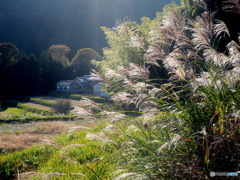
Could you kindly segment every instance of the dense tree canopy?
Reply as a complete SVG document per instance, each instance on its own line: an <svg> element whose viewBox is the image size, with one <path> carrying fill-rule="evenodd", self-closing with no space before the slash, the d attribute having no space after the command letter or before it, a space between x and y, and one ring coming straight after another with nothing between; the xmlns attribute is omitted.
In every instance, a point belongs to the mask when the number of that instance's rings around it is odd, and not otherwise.
<svg viewBox="0 0 240 180"><path fill-rule="evenodd" d="M0 80L1 84L0 89L0 96L4 97L16 95L31 95L45 93L50 90L55 88L55 84L59 79L63 78L64 71L63 65L59 62L53 60L50 54L46 53L42 53L42 55L38 58L34 55L27 56L22 53L17 47L10 43L0 43Z"/></svg>
<svg viewBox="0 0 240 180"><path fill-rule="evenodd" d="M16 46L10 43L0 43L0 80L1 84L0 89L0 97L4 97L20 95L30 95L45 94L51 90L55 90L55 85L59 80L63 80L74 79L77 77L89 74L93 66L90 61L94 59L94 60L98 61L102 59L97 52L90 48L80 49L75 56L70 65L69 60L65 54L71 50L66 45L53 45L47 50L42 52L38 58L34 55L27 56L20 51Z"/></svg>
<svg viewBox="0 0 240 180"><path fill-rule="evenodd" d="M51 55L53 59L53 60L61 62L64 67L70 66L69 65L69 61L67 57L66 58L66 54L70 51L70 48L64 45L51 45L53 46L49 47L49 52Z"/></svg>
<svg viewBox="0 0 240 180"><path fill-rule="evenodd" d="M86 48L78 50L76 54L72 60L71 63L72 74L72 78L89 74L91 69L95 68L94 67L91 62L91 60L94 60L99 61L101 58L99 54L97 52L90 48Z"/></svg>

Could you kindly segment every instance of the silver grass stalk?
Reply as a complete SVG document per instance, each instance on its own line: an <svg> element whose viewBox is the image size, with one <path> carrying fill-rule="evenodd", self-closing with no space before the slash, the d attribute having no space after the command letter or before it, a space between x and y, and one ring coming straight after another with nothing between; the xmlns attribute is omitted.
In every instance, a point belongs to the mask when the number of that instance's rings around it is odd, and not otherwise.
<svg viewBox="0 0 240 180"><path fill-rule="evenodd" d="M233 66L235 66L235 67L240 65L240 47L236 42L232 41L229 43L228 43L226 47L228 48L230 60Z"/></svg>
<svg viewBox="0 0 240 180"><path fill-rule="evenodd" d="M128 73L129 77L133 79L140 80L148 80L149 78L149 73L148 69L142 66L132 63L128 64L130 65L130 71Z"/></svg>
<svg viewBox="0 0 240 180"><path fill-rule="evenodd" d="M130 41L131 39L131 41L130 45L133 47L137 47L142 49L145 50L146 50L146 47L144 42L143 39L136 34L135 34L133 36L132 34Z"/></svg>
<svg viewBox="0 0 240 180"><path fill-rule="evenodd" d="M209 63L213 62L213 64L219 67L223 67L224 68L228 66L230 64L231 64L230 60L227 56L222 53L221 53L210 47L211 48L206 48L203 53L204 58L205 56L205 60L208 64Z"/></svg>
<svg viewBox="0 0 240 180"><path fill-rule="evenodd" d="M134 132L139 131L140 133L141 130L137 127L135 125L131 125L126 129L125 133L129 135L130 135Z"/></svg>
<svg viewBox="0 0 240 180"><path fill-rule="evenodd" d="M129 93L125 92L120 92L122 93L119 93L112 97L112 100L123 105L129 105L133 103L134 105L134 101L132 99L133 95Z"/></svg>
<svg viewBox="0 0 240 180"><path fill-rule="evenodd" d="M148 95L143 93L141 93L137 94L138 95L134 98L133 99L133 100L137 108L141 108L142 105L147 101L148 101L149 97Z"/></svg>
<svg viewBox="0 0 240 180"><path fill-rule="evenodd" d="M224 7L223 5L223 10L232 12L240 14L240 5L239 0L229 0L227 1L223 1Z"/></svg>
<svg viewBox="0 0 240 180"><path fill-rule="evenodd" d="M154 87L150 85L147 83L143 82L139 82L137 83L133 86L132 86L135 93L138 94L142 93L147 92L147 88Z"/></svg>
<svg viewBox="0 0 240 180"><path fill-rule="evenodd" d="M226 25L223 21L219 20L216 20L216 24L213 25L213 33L217 35L215 36L218 36L222 33L226 33L230 38L230 34L228 29Z"/></svg>
<svg viewBox="0 0 240 180"><path fill-rule="evenodd" d="M212 75L208 72L202 72L199 77L195 78L190 84L192 86L192 90L193 92L197 91L198 88L202 86L203 87L209 87L212 83L213 82L212 79Z"/></svg>
<svg viewBox="0 0 240 180"><path fill-rule="evenodd" d="M164 57L164 55L160 47L159 49L156 47L151 47L153 46L149 47L144 56L144 59L146 63L159 67L160 67L157 61L158 60L162 60Z"/></svg>
<svg viewBox="0 0 240 180"><path fill-rule="evenodd" d="M174 79L176 78L179 79L184 80L186 79L186 75L184 69L184 64L183 64L176 58L176 54L172 53L170 55L166 57L163 61L164 63L164 67L168 70L170 74L172 74L174 75L170 78Z"/></svg>
<svg viewBox="0 0 240 180"><path fill-rule="evenodd" d="M106 79L116 78L123 79L123 75L118 72L118 71L111 69L106 69L105 73L104 71L104 77L105 75Z"/></svg>

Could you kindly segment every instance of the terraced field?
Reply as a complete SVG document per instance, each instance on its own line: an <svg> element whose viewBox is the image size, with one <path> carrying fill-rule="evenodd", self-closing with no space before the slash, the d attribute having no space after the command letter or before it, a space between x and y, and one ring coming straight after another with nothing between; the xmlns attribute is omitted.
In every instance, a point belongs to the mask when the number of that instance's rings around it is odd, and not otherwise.
<svg viewBox="0 0 240 180"><path fill-rule="evenodd" d="M83 96L77 95L72 95L68 96L68 95L64 98L55 97L49 96L44 96L22 97L16 97L15 99L11 100L4 101L5 106L1 112L0 110L0 124L19 123L27 123L33 121L35 122L40 121L52 121L56 120L59 121L74 120L77 116L79 120L80 119L92 119L94 116L94 114L102 111L106 104L104 99L99 97L93 96L87 97ZM70 114L66 114L61 113L54 108L55 105L60 99L70 101L71 105L71 109ZM74 99L81 99L79 100L72 100Z"/></svg>
<svg viewBox="0 0 240 180"><path fill-rule="evenodd" d="M55 102L60 99L66 100L68 100L64 98L60 98L48 96L34 96L33 98L44 100L50 101L51 102ZM83 100L75 100L69 99L71 103L72 106L80 106L91 105L90 103Z"/></svg>
<svg viewBox="0 0 240 180"><path fill-rule="evenodd" d="M53 110L53 108L48 106L38 104L29 102L20 102L20 103L30 106L41 109L43 109L51 111Z"/></svg>

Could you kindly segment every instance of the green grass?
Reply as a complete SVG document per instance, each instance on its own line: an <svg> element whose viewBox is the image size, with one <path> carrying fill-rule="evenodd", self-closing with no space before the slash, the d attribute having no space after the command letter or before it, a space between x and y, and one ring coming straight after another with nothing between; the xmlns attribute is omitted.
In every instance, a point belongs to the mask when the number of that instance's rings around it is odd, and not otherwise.
<svg viewBox="0 0 240 180"><path fill-rule="evenodd" d="M149 117L137 117L130 113L127 119L116 121L104 121L91 129L78 131L71 134L63 134L53 139L56 145L56 151L51 154L46 162L42 162L41 166L29 166L28 171L33 171L42 174L50 174L56 172L65 173L61 176L57 176L51 179L78 179L75 174L84 174L80 177L87 180L92 179L113 179L122 176L120 175L139 177L147 179L172 179L177 178L181 179L184 177L190 179L194 176L202 178L209 174L209 168L218 168L222 171L227 170L227 171L236 170L239 153L239 138L236 137L239 132L239 123L233 113L237 113L239 108L239 93L238 88L233 92L228 89L227 85L221 89L214 86L209 87L201 87L196 94L189 96L191 90L185 89L182 91L174 92L182 99L179 100L172 96L172 89L168 91L167 97L172 98L169 104L169 99L164 104L169 108L163 112L159 112L157 115L149 114ZM7 156L12 156L16 152L5 156L7 160L2 163L3 168L2 173L14 174L16 171L15 164L21 166L25 159L19 163L18 161L8 164ZM33 152L29 151L25 156L28 157L35 156ZM159 102L165 101L160 99ZM218 157L226 157L221 159Z"/></svg>
<svg viewBox="0 0 240 180"><path fill-rule="evenodd" d="M17 174L17 170L20 172L30 171L34 171L43 174L48 174L58 172L64 173L67 175L63 177L58 177L58 179L75 178L80 178L78 177L74 177L74 173L80 173L85 175L83 179L108 179L112 171L113 164L110 163L109 159L110 155L113 151L113 149L104 147L104 149L102 145L99 141L90 140L86 139L87 131L79 131L69 135L62 135L58 137L53 141L59 146L45 146L35 147L25 150L8 154L1 156L0 161L0 173L1 177L10 177Z"/></svg>
<svg viewBox="0 0 240 180"><path fill-rule="evenodd" d="M0 116L0 123L7 123L5 124L14 123L24 123L34 121L46 121L61 120L65 121L68 120L72 120L77 117L73 115L59 115L50 113L50 111L48 111L36 108L26 105L18 103L17 106L18 107L9 107L4 111L1 113L3 114L1 118Z"/></svg>
<svg viewBox="0 0 240 180"><path fill-rule="evenodd" d="M4 106L7 107L15 107L19 109L22 109L26 111L38 114L52 114L52 111L44 109L33 107L22 103L14 102L4 102Z"/></svg>
<svg viewBox="0 0 240 180"><path fill-rule="evenodd" d="M8 124L11 123L25 123L35 121L54 121L59 120L64 121L73 120L77 117L76 116L70 115L60 115L44 116L37 115L35 116L19 117L0 118L0 123Z"/></svg>
<svg viewBox="0 0 240 180"><path fill-rule="evenodd" d="M86 175L80 178L88 180L94 179L112 179L119 176L123 173L135 173L139 176L149 177L147 178L165 177L166 171L171 169L171 165L167 163L175 157L171 155L167 157L167 153L174 151L175 144L170 142L168 146L161 151L158 150L167 142L171 141L172 138L176 136L172 129L176 128L179 126L177 118L170 114L164 113L160 116L146 121L142 118L132 118L112 123L105 121L99 123L90 130L83 130L77 131L69 135L63 134L53 139L56 146L55 151L49 156L47 161L41 163L43 164L28 169L25 171L33 171L42 174L50 174L56 172L64 173L66 175L54 177L58 179L76 179L80 177L75 177L74 172ZM25 156L21 156L22 161L20 163L17 159L8 165L12 175L16 172L16 166L22 166L26 159L33 156L40 156L33 153L35 152L28 150ZM13 152L12 154L6 155L1 164L3 165L9 161L8 159L21 152ZM171 123L164 127L159 127L161 123L168 123L170 120L176 123ZM159 169L163 169L165 171L159 171ZM149 127L145 127L147 123Z"/></svg>
<svg viewBox="0 0 240 180"><path fill-rule="evenodd" d="M55 102L50 102L52 101L45 100L34 98L30 98L29 101L34 103L47 106L52 107L55 105Z"/></svg>
<svg viewBox="0 0 240 180"><path fill-rule="evenodd" d="M30 102L46 106L53 107L55 104L55 102L50 101L36 98L26 97L15 97L14 99L26 102Z"/></svg>
<svg viewBox="0 0 240 180"><path fill-rule="evenodd" d="M13 118L18 118L32 116L38 116L38 114L26 111L26 110L13 107L9 107L3 112L4 116L4 117Z"/></svg>
<svg viewBox="0 0 240 180"><path fill-rule="evenodd" d="M23 172L32 170L37 169L37 168L42 166L54 152L58 149L52 146L41 146L39 147L35 147L21 151L12 153L12 154L3 155L3 153L0 157L0 174L1 178L9 179L14 176L16 177L16 175L18 171Z"/></svg>
<svg viewBox="0 0 240 180"><path fill-rule="evenodd" d="M108 99L99 97L94 97L88 96L77 94L64 94L54 93L50 93L49 96L57 97L59 98L63 98L75 100L80 100L84 97L85 98L87 98L97 103L104 103L108 102Z"/></svg>
<svg viewBox="0 0 240 180"><path fill-rule="evenodd" d="M46 114L51 114L53 113L49 110L38 108L27 105L21 103L17 103L16 107L21 108L19 109L24 109L25 110L33 113Z"/></svg>

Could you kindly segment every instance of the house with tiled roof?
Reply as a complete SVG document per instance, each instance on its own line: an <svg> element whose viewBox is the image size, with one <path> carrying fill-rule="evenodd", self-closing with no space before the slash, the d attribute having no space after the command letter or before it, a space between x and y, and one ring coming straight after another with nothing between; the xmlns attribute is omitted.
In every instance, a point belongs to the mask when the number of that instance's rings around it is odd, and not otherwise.
<svg viewBox="0 0 240 180"><path fill-rule="evenodd" d="M101 96L106 96L107 98L107 95L102 89L103 86L105 86L102 79L96 76L90 75L85 75L82 77L78 77L73 80L63 80L59 81L56 85L57 87L56 91L59 92L66 93L70 93L75 94L73 93L88 94L97 94Z"/></svg>

